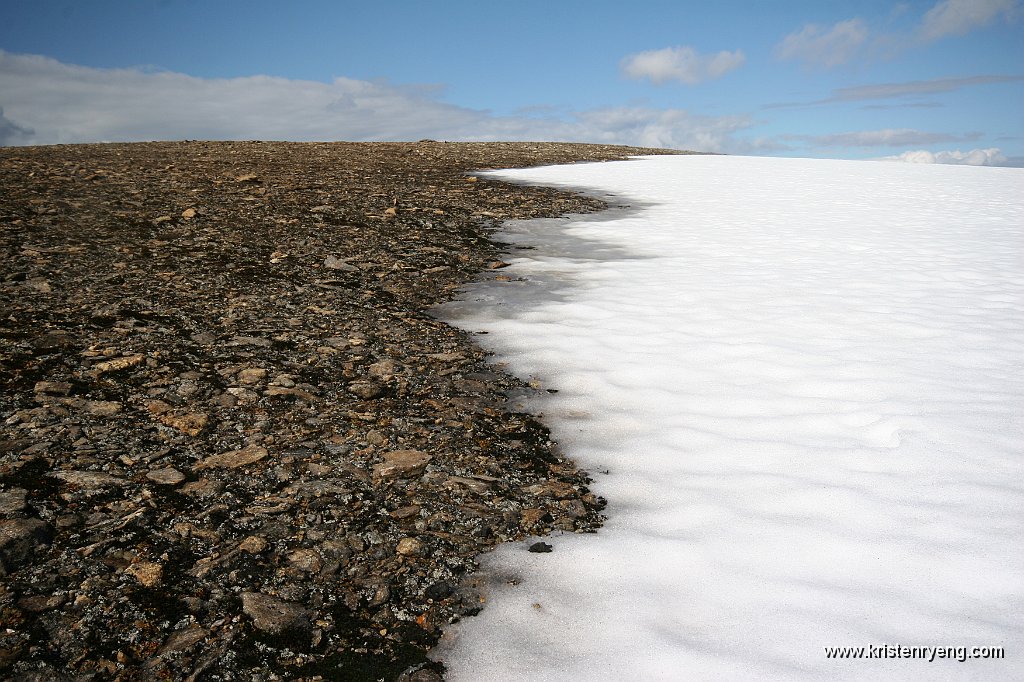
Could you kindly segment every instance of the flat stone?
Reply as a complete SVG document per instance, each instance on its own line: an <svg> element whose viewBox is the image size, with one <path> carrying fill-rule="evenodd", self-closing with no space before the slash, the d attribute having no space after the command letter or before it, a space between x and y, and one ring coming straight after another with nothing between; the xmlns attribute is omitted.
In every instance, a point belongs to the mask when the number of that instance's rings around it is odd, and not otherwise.
<svg viewBox="0 0 1024 682"><path fill-rule="evenodd" d="M266 448L255 445L251 445L241 449L226 452L208 457L194 465L194 470L200 470L214 468L236 468L254 463L267 457L269 453Z"/></svg>
<svg viewBox="0 0 1024 682"><path fill-rule="evenodd" d="M119 402L113 401L85 401L84 408L88 414L96 416L113 416L121 412L123 406Z"/></svg>
<svg viewBox="0 0 1024 682"><path fill-rule="evenodd" d="M320 571L323 565L322 558L318 552L312 549L303 548L294 551L288 557L289 564L294 568L305 572L312 573Z"/></svg>
<svg viewBox="0 0 1024 682"><path fill-rule="evenodd" d="M382 478L396 478L412 476L423 472L427 464L431 461L432 457L424 452L416 450L396 450L384 454L384 461L374 466L373 471L375 477Z"/></svg>
<svg viewBox="0 0 1024 682"><path fill-rule="evenodd" d="M234 336L227 345L232 346L245 345L249 345L263 347L270 347L273 343L268 339L258 337Z"/></svg>
<svg viewBox="0 0 1024 682"><path fill-rule="evenodd" d="M185 434L193 437L199 435L206 427L209 423L209 416L203 413L194 412L185 414L167 413L156 415L158 421Z"/></svg>
<svg viewBox="0 0 1024 682"><path fill-rule="evenodd" d="M354 395L362 399L372 399L381 396L384 391L382 386L374 382L368 381L355 381L348 385L348 391Z"/></svg>
<svg viewBox="0 0 1024 682"><path fill-rule="evenodd" d="M65 596L43 594L24 597L18 600L18 607L26 611L33 613L39 613L54 609L62 605L66 600Z"/></svg>
<svg viewBox="0 0 1024 682"><path fill-rule="evenodd" d="M530 508L522 511L520 515L521 523L523 527L528 529L532 527L541 520L544 516L548 514L546 510L539 508Z"/></svg>
<svg viewBox="0 0 1024 682"><path fill-rule="evenodd" d="M259 554L265 551L269 545L268 541L262 537L253 535L247 537L239 543L238 548L240 550L250 554Z"/></svg>
<svg viewBox="0 0 1024 682"><path fill-rule="evenodd" d="M0 491L0 515L7 515L19 513L26 509L28 505L26 500L27 492L25 489L17 488L8 490Z"/></svg>
<svg viewBox="0 0 1024 682"><path fill-rule="evenodd" d="M162 581L163 575L163 568L161 564L154 562L139 562L128 567L125 571L125 573L132 576L141 584L146 587L153 587L157 585Z"/></svg>
<svg viewBox="0 0 1024 682"><path fill-rule="evenodd" d="M310 613L300 605L282 600L266 594L245 591L242 595L242 611L251 618L256 628L264 632L272 634L279 634L287 631L306 630L311 629Z"/></svg>
<svg viewBox="0 0 1024 682"><path fill-rule="evenodd" d="M318 398L310 393L301 389L278 386L270 386L265 390L265 395L269 397L279 396L290 397L307 402L315 402Z"/></svg>
<svg viewBox="0 0 1024 682"><path fill-rule="evenodd" d="M127 356L95 364L92 369L93 374L98 375L105 373L123 370L140 364L144 361L144 356L140 354Z"/></svg>
<svg viewBox="0 0 1024 682"><path fill-rule="evenodd" d="M222 491L224 486L222 482L203 478L197 481L188 482L179 489L181 493L187 495L200 498L212 497L217 495Z"/></svg>
<svg viewBox="0 0 1024 682"><path fill-rule="evenodd" d="M186 477L183 473L172 467L165 467L151 470L146 473L146 478L160 485L168 485L172 486L177 485L185 481Z"/></svg>
<svg viewBox="0 0 1024 682"><path fill-rule="evenodd" d="M175 632L170 635L157 653L158 656L162 656L172 653L186 650L209 636L210 631L200 626L192 626Z"/></svg>
<svg viewBox="0 0 1024 682"><path fill-rule="evenodd" d="M465 488L477 494L484 494L490 487L489 483L474 479L456 476L450 476L444 483L445 487L452 488Z"/></svg>
<svg viewBox="0 0 1024 682"><path fill-rule="evenodd" d="M390 378L398 372L398 365L393 359L383 359L368 366L368 374L372 377L382 379Z"/></svg>
<svg viewBox="0 0 1024 682"><path fill-rule="evenodd" d="M341 259L339 259L333 256L328 256L324 262L324 267L331 269L350 272L359 270L357 267Z"/></svg>
<svg viewBox="0 0 1024 682"><path fill-rule="evenodd" d="M260 368L247 368L240 371L237 377L238 382L245 385L253 385L263 382L266 378L268 373L266 369Z"/></svg>
<svg viewBox="0 0 1024 682"><path fill-rule="evenodd" d="M69 470L50 472L49 476L53 477L75 486L90 489L94 489L107 487L124 486L129 482L125 479L104 472Z"/></svg>
<svg viewBox="0 0 1024 682"><path fill-rule="evenodd" d="M37 394L44 394L65 396L69 394L72 388L71 383L54 381L39 381L34 386L34 392Z"/></svg>
<svg viewBox="0 0 1024 682"><path fill-rule="evenodd" d="M14 566L22 563L40 547L49 544L52 538L52 533L48 524L40 519L16 519L0 521L0 565L10 570Z"/></svg>

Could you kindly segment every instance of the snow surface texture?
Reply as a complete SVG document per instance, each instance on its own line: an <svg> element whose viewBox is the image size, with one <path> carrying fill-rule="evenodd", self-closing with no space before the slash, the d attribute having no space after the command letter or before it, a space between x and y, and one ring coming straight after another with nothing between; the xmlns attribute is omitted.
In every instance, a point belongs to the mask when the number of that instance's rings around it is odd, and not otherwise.
<svg viewBox="0 0 1024 682"><path fill-rule="evenodd" d="M595 475L594 491L608 498L608 523L598 534L555 536L550 554L528 553L525 544L504 545L484 562L495 583L482 614L453 626L439 652L453 680L617 680L1024 679L1024 533L1024 170L791 159L685 156L496 172L497 178L615 193L641 208L573 219L509 224L507 240L540 247L517 253L503 273L526 281L480 283L440 313L465 329L491 332L478 338L515 372L560 392L535 405L567 453ZM882 645L1005 646L1004 660L827 660L824 647Z"/></svg>

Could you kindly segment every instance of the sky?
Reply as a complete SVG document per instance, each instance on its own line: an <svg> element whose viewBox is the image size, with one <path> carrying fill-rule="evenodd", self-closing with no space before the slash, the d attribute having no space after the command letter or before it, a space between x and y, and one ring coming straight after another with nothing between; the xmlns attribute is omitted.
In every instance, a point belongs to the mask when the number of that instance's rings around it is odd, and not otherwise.
<svg viewBox="0 0 1024 682"><path fill-rule="evenodd" d="M227 0L0 0L0 145L186 139L347 140L554 140L627 144L735 154L1007 165L1024 165L1024 0L997 0L705 2L522 0L513 3L379 0L375 2Z"/></svg>

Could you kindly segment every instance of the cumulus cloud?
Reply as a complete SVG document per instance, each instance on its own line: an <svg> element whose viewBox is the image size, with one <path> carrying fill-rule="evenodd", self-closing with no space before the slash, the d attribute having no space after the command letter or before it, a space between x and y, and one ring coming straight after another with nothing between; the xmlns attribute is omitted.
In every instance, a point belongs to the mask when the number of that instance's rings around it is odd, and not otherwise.
<svg viewBox="0 0 1024 682"><path fill-rule="evenodd" d="M577 113L565 116L499 116L438 101L435 88L400 86L342 78L327 83L259 76L225 79L205 79L172 72L155 72L136 69L98 69L66 64L44 57L0 52L0 103L7 117L0 120L0 145L189 139L255 139L303 141L350 140L354 141L436 139L459 140L564 140L681 148L717 152L745 152L752 147L735 136L754 123L743 116L710 117L695 115L684 110L616 107Z"/></svg>
<svg viewBox="0 0 1024 682"><path fill-rule="evenodd" d="M881 160L915 163L972 165L973 166L998 166L1007 165L1009 160L1004 156L999 148L990 148L986 149L975 149L965 152L955 150L934 152L923 150L906 151L898 155L882 157Z"/></svg>
<svg viewBox="0 0 1024 682"><path fill-rule="evenodd" d="M819 147L870 147L885 146L894 147L933 144L960 141L977 137L976 134L961 136L944 133L935 133L909 129L880 129L882 130L846 132L824 135L789 135L784 138L805 141Z"/></svg>
<svg viewBox="0 0 1024 682"><path fill-rule="evenodd" d="M745 55L740 49L733 52L721 51L714 55L700 55L692 48L686 45L642 52L624 57L620 64L621 70L628 78L636 80L648 79L655 84L661 84L671 81L676 81L690 85L709 80L716 79L741 66L745 61Z"/></svg>
<svg viewBox="0 0 1024 682"><path fill-rule="evenodd" d="M844 64L851 60L858 50L869 38L869 29L860 17L838 22L830 28L808 23L800 30L786 36L775 48L775 57L785 60L802 60L809 65L830 68Z"/></svg>
<svg viewBox="0 0 1024 682"><path fill-rule="evenodd" d="M990 24L1000 17L1011 20L1020 8L1020 0L943 0L931 8L924 16L918 31L920 38L928 43L951 35L961 35Z"/></svg>

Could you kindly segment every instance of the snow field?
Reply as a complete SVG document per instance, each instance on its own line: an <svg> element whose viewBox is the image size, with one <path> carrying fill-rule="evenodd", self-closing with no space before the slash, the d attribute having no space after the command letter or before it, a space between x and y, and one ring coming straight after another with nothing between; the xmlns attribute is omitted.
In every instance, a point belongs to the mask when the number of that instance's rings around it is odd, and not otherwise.
<svg viewBox="0 0 1024 682"><path fill-rule="evenodd" d="M559 392L534 404L568 455L595 476L594 491L608 498L608 524L595 535L554 537L552 554L529 554L521 544L505 546L484 561L494 585L484 612L453 627L439 652L452 680L903 679L1024 679L1024 569L1024 198L1024 169L706 156L683 156L497 172L499 178L613 194L637 208L582 218L509 224L509 241L538 247L512 253L514 281L474 284L463 301L442 307L440 315L467 329L491 332L478 338L514 371ZM824 646L1007 646L1003 661L829 660Z"/></svg>

